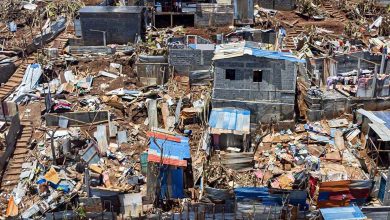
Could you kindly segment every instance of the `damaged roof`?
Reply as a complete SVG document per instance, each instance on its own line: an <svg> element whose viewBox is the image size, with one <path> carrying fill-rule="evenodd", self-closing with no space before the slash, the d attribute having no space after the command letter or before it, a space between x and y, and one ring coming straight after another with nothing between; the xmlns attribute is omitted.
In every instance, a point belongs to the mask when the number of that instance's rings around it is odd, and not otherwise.
<svg viewBox="0 0 390 220"><path fill-rule="evenodd" d="M214 55L213 60L217 60L229 58L239 57L245 55L249 55L258 57L262 57L271 59L284 60L300 63L305 63L305 59L300 59L292 54L287 52L283 52L267 50L261 49L261 45L258 43L247 41L241 41L243 42L217 45Z"/></svg>
<svg viewBox="0 0 390 220"><path fill-rule="evenodd" d="M148 134L150 138L150 147L148 153L148 162L158 162L156 163L163 162L161 163L176 166L180 166L187 167L187 162L185 159L191 158L190 151L189 138L181 136L175 136L154 132ZM162 159L161 157L161 151L162 153Z"/></svg>
<svg viewBox="0 0 390 220"><path fill-rule="evenodd" d="M382 141L390 141L390 111L367 111L363 109L358 109L357 112L367 117L371 122L372 123L369 123L370 128L373 129L376 134L380 137Z"/></svg>
<svg viewBox="0 0 390 220"><path fill-rule="evenodd" d="M212 134L230 133L239 134L250 134L250 111L241 109L231 108L215 108L212 109L209 121L209 126L210 124Z"/></svg>

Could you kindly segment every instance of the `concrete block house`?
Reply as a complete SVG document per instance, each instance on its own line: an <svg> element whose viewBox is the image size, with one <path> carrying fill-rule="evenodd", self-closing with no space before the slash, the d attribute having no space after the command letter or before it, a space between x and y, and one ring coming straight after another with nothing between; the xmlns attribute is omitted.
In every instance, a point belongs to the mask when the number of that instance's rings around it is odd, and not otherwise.
<svg viewBox="0 0 390 220"><path fill-rule="evenodd" d="M294 110L295 104L296 80L299 63L304 63L305 61L297 58L289 53L274 51L264 50L260 48L258 43L245 41L245 42L235 43L220 45L216 48L213 59L214 75L214 85L212 97L212 104L213 108L217 108L232 107L250 110L251 114L251 123L255 123L260 122L267 123L271 121L290 121L294 120L295 111Z"/></svg>

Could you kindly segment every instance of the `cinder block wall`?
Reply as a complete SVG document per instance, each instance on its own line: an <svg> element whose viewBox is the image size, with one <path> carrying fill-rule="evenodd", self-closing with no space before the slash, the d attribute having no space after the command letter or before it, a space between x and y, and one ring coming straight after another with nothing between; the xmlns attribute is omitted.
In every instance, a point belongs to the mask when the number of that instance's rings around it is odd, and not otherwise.
<svg viewBox="0 0 390 220"><path fill-rule="evenodd" d="M269 9L272 9L284 11L290 11L294 9L296 2L296 0L256 0L258 1L254 1L261 7Z"/></svg>
<svg viewBox="0 0 390 220"><path fill-rule="evenodd" d="M234 16L233 5L220 4L210 3L200 3L198 4L197 5L197 10L195 14L195 22L194 22L196 27L225 26L229 26L233 25L234 21Z"/></svg>
<svg viewBox="0 0 390 220"><path fill-rule="evenodd" d="M214 54L214 50L202 50L190 49L186 48L184 49L169 49L169 55L168 59L169 64L175 68L175 71L181 74L189 74L190 71L199 70L206 70L210 68Z"/></svg>
<svg viewBox="0 0 390 220"><path fill-rule="evenodd" d="M80 13L80 19L81 23L82 35L85 45L93 45L91 46L103 45L103 33L94 31L90 29L95 30L106 31L106 38L107 44L125 44L129 42L134 42L138 34L139 37L142 33L142 14L138 13L128 13L109 12L105 13Z"/></svg>
<svg viewBox="0 0 390 220"><path fill-rule="evenodd" d="M218 27L229 26L233 25L234 21L234 16L233 12L224 13L210 12L197 12L195 15L195 27Z"/></svg>
<svg viewBox="0 0 390 220"><path fill-rule="evenodd" d="M295 90L296 86L297 66L291 62L283 60L275 60L245 55L245 56L220 60L215 61L214 66L215 67L213 95L213 107L237 107L251 109L252 120L256 121L267 122L273 117L279 120L290 120L294 118ZM263 70L262 82L253 82L253 70ZM232 80L226 79L226 69L235 69L236 73L236 79Z"/></svg>

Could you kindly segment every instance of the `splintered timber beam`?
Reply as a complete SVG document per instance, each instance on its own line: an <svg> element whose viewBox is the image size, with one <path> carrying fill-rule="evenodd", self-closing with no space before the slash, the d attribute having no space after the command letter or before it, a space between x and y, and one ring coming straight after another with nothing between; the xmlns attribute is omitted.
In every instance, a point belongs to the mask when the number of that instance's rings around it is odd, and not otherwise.
<svg viewBox="0 0 390 220"><path fill-rule="evenodd" d="M68 121L68 126L82 126L94 124L104 122L108 122L109 120L109 115L108 111L96 111L92 112L78 112L56 113L50 113L45 115L46 125L47 126L58 126L59 124L60 118L69 120Z"/></svg>

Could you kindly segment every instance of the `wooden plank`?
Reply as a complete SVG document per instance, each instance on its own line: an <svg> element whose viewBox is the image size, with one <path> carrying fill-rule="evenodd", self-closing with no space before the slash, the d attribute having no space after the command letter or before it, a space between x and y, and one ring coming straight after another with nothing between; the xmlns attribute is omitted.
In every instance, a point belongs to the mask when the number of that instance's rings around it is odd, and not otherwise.
<svg viewBox="0 0 390 220"><path fill-rule="evenodd" d="M338 130L336 130L335 135L335 144L337 148L341 151L342 151L346 149L345 146L344 139L342 135L343 135L342 131Z"/></svg>

